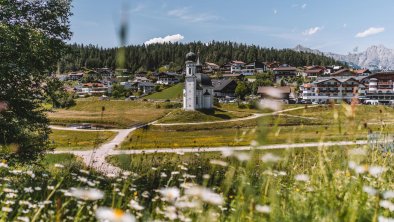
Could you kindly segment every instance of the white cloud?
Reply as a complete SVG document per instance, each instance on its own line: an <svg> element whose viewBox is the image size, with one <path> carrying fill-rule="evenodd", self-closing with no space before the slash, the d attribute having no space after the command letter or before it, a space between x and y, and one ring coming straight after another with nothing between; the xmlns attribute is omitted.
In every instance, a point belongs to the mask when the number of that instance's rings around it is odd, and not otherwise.
<svg viewBox="0 0 394 222"><path fill-rule="evenodd" d="M212 15L203 13L197 14L191 12L190 8L186 7L182 8L180 8L171 10L166 13L170 16L176 17L186 21L193 22L202 22L207 21L216 20L219 18L216 16Z"/></svg>
<svg viewBox="0 0 394 222"><path fill-rule="evenodd" d="M147 7L143 4L141 3L137 5L137 6L130 10L130 12L133 12L131 13L135 12L139 12L146 8Z"/></svg>
<svg viewBox="0 0 394 222"><path fill-rule="evenodd" d="M277 14L278 12L275 8L273 11L274 14Z"/></svg>
<svg viewBox="0 0 394 222"><path fill-rule="evenodd" d="M358 33L357 33L355 37L358 38L362 38L367 37L373 35L380 34L378 33L384 32L385 28L383 27L371 27L366 30L362 32Z"/></svg>
<svg viewBox="0 0 394 222"><path fill-rule="evenodd" d="M170 35L163 37L161 37L153 38L149 40L144 43L146 45L158 43L161 44L170 42L172 43L177 42L185 38L183 36L179 34L174 34L176 35Z"/></svg>
<svg viewBox="0 0 394 222"><path fill-rule="evenodd" d="M316 34L317 32L322 30L322 27L314 27L310 28L306 30L301 34L306 35L310 35L308 36Z"/></svg>
<svg viewBox="0 0 394 222"><path fill-rule="evenodd" d="M305 3L300 7L303 9L305 9L307 6L307 4Z"/></svg>
<svg viewBox="0 0 394 222"><path fill-rule="evenodd" d="M345 22L343 25L343 28L347 28L347 24Z"/></svg>

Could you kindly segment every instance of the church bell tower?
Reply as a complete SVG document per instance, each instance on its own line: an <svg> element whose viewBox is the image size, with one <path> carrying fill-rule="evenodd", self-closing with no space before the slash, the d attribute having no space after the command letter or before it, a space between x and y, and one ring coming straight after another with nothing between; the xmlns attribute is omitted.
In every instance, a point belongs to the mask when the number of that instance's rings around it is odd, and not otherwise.
<svg viewBox="0 0 394 222"><path fill-rule="evenodd" d="M196 102L197 104L196 97L196 86L197 82L196 71L196 61L197 57L195 53L191 52L190 52L186 54L186 71L184 92L183 101L183 109L191 111L196 110Z"/></svg>

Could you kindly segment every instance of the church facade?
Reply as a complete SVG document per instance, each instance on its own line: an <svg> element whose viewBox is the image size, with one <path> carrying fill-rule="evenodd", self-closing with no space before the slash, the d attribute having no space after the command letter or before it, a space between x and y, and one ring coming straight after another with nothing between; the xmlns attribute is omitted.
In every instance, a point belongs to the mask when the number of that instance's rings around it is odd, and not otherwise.
<svg viewBox="0 0 394 222"><path fill-rule="evenodd" d="M200 109L213 109L213 102L214 88L210 77L202 73L202 66L198 58L195 53L189 52L186 56L186 70L185 83L183 93L183 109L188 111L192 111Z"/></svg>

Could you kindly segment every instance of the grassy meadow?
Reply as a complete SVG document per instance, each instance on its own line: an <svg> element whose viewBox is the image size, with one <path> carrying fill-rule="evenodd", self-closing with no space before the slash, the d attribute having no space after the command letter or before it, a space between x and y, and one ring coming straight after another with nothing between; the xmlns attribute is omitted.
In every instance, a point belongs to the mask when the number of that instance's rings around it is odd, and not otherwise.
<svg viewBox="0 0 394 222"><path fill-rule="evenodd" d="M78 159L71 155L47 155L38 165L9 165L5 162L0 163L1 186L0 193L2 197L0 218L4 221L92 221L99 219L113 221L297 221L388 221L393 220L394 198L394 159L392 143L376 143L372 139L368 145L347 147L325 147L272 150L233 151L230 147L222 152L204 153L164 153L133 155L117 155L107 157L108 161L124 170L122 175L106 178L82 165ZM191 126L186 125L166 127L150 126L139 136L127 141L136 148L151 141L137 141L147 138L164 141L193 141L201 135L213 138L204 143L215 143L214 135L222 135L232 139L244 137L245 142L255 141L259 144L264 144L276 136L285 141L296 141L301 138L310 139L315 134L318 141L328 141L332 139L328 134L342 135L346 140L365 139L368 133L375 133L381 136L389 136L392 131L391 124L379 124L364 122L356 107L342 105L325 108L309 109L307 111L326 114L308 114L309 118L301 118L297 115L307 116L307 112L288 115L268 116L255 120ZM372 107L362 112L373 113ZM389 115L392 110L388 109L384 111Z"/></svg>
<svg viewBox="0 0 394 222"><path fill-rule="evenodd" d="M108 142L116 136L116 132L106 131L94 132L96 131L80 131L58 130L52 130L52 132L49 139L54 147L58 150L90 150L98 146L103 143Z"/></svg>
<svg viewBox="0 0 394 222"><path fill-rule="evenodd" d="M246 117L251 115L248 113L224 110L216 108L212 110L189 111L180 110L176 110L170 113L170 114L159 120L160 123L183 123L196 122L200 122L219 121L232 119Z"/></svg>
<svg viewBox="0 0 394 222"><path fill-rule="evenodd" d="M173 109L158 108L155 103L139 101L100 101L95 99L84 100L77 100L76 105L67 109L56 109L51 112L48 112L48 116L52 124L58 124L62 125L78 123L90 123L106 127L125 128L138 124L151 122L164 116ZM106 109L102 112L103 107Z"/></svg>
<svg viewBox="0 0 394 222"><path fill-rule="evenodd" d="M154 93L143 98L146 98L144 99L161 100L178 100L182 99L183 93L183 83L179 83L175 85L165 89L159 92Z"/></svg>
<svg viewBox="0 0 394 222"><path fill-rule="evenodd" d="M265 135L258 138L260 144L269 144L302 143L324 141L347 141L364 140L372 133L382 136L390 136L394 131L394 126L391 122L391 118L394 117L394 109L389 107L359 106L352 107L346 104L335 106L321 106L291 111L278 115L266 116L255 119L242 121L196 125L172 126L153 126L133 132L120 147L122 149L141 149L164 148L195 147L236 146L243 146L248 145L258 137L255 135ZM192 113L183 115L176 111L159 122L177 122L173 116L179 116L180 122L187 122ZM235 111L227 113L242 113Z"/></svg>

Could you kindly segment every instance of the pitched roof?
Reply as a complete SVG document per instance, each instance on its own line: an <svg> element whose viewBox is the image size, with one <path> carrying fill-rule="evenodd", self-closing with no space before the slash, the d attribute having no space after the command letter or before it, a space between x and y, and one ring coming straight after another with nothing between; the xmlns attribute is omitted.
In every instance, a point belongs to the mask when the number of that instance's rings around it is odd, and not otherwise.
<svg viewBox="0 0 394 222"><path fill-rule="evenodd" d="M362 74L368 72L366 73L370 73L369 69L362 69L360 70L355 70L353 71L357 74Z"/></svg>
<svg viewBox="0 0 394 222"><path fill-rule="evenodd" d="M230 63L237 64L245 64L245 62L236 60L235 60Z"/></svg>
<svg viewBox="0 0 394 222"><path fill-rule="evenodd" d="M204 86L212 86L212 82L210 77L208 75L204 74L198 74L197 77L197 83L198 81L199 85Z"/></svg>
<svg viewBox="0 0 394 222"><path fill-rule="evenodd" d="M275 68L272 70L277 71L294 71L298 70L294 67L277 67L279 68Z"/></svg>
<svg viewBox="0 0 394 222"><path fill-rule="evenodd" d="M343 73L348 72L352 73L353 72L348 69L340 69L342 70L338 70L338 71L331 74L332 75L339 75Z"/></svg>
<svg viewBox="0 0 394 222"><path fill-rule="evenodd" d="M219 79L221 80L216 79L214 80L212 80L212 84L214 87L214 91L220 91L222 90L228 85L234 81L236 80L230 79Z"/></svg>
<svg viewBox="0 0 394 222"><path fill-rule="evenodd" d="M324 71L323 69L312 69L304 71L304 73L320 73Z"/></svg>

